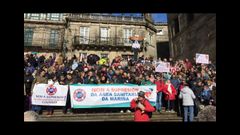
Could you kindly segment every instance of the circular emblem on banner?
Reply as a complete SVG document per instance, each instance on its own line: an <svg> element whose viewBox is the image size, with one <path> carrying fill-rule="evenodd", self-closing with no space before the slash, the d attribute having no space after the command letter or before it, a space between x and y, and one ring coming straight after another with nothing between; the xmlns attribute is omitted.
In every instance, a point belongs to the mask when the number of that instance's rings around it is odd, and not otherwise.
<svg viewBox="0 0 240 135"><path fill-rule="evenodd" d="M55 86L51 85L47 87L46 91L48 95L53 95L57 92L57 88Z"/></svg>
<svg viewBox="0 0 240 135"><path fill-rule="evenodd" d="M86 92L82 89L79 89L75 90L73 94L74 100L75 100L79 102L84 100L86 96Z"/></svg>

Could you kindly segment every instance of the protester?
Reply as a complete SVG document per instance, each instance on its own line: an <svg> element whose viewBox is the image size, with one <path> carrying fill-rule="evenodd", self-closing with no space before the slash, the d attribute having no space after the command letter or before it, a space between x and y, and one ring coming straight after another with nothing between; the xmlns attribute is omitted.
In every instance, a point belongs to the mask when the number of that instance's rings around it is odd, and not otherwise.
<svg viewBox="0 0 240 135"><path fill-rule="evenodd" d="M45 74L45 71L41 71L39 75L37 75L32 84L31 91L31 95L33 92L32 93L34 86L35 85L36 85L40 83L42 83L47 84L48 82L47 78L45 76L46 72ZM42 110L41 106L37 105L32 105L32 110L38 113L38 114L42 114Z"/></svg>
<svg viewBox="0 0 240 135"><path fill-rule="evenodd" d="M155 83L157 86L157 91L156 106L156 110L159 112L161 112L162 108L162 95L164 88L164 84L165 86L163 79L159 74L157 77L157 81L156 79Z"/></svg>
<svg viewBox="0 0 240 135"><path fill-rule="evenodd" d="M165 95L165 99L168 103L167 108L167 112L176 112L173 110L174 108L175 103L174 102L176 98L175 97L177 94L177 92L173 85L171 84L170 80L167 80L164 87L164 91L163 91L166 96Z"/></svg>
<svg viewBox="0 0 240 135"><path fill-rule="evenodd" d="M34 79L34 78L30 72L26 72L24 76L24 83L26 95L25 98L25 111L30 110L31 110L31 102L30 104L31 98L31 89L32 83Z"/></svg>
<svg viewBox="0 0 240 135"><path fill-rule="evenodd" d="M183 84L185 85L183 89L180 91L179 98L184 100L183 101L182 103L184 104L182 104L184 109L184 122L190 121L191 122L193 121L194 115L194 111L193 113L194 109L193 107L194 105L194 101L192 101L196 98L193 92L189 87L187 83ZM189 121L188 118L188 113L189 115Z"/></svg>
<svg viewBox="0 0 240 135"><path fill-rule="evenodd" d="M134 112L134 121L139 122L150 121L151 113L155 111L155 109L145 97L145 93L142 91L141 90L138 94L138 97L133 99L130 104L132 110L133 108Z"/></svg>
<svg viewBox="0 0 240 135"><path fill-rule="evenodd" d="M209 105L211 97L211 92L207 85L206 86L205 84L204 89L201 93L201 100L202 104L207 105Z"/></svg>
<svg viewBox="0 0 240 135"><path fill-rule="evenodd" d="M78 84L129 84L146 85L157 84L157 97L156 110L160 112L162 107L167 107L168 111L173 110L180 112L181 109L178 110L174 109L175 103L180 109L182 103L178 102L179 93L184 86L181 82L185 81L189 84L189 88L192 89L196 97L194 104L194 116L197 116L198 110L201 104L207 105L209 104L216 105L216 69L214 64L197 64L187 59L183 60L175 60L169 59L170 65L171 65L170 72L159 73L155 72L155 61L150 57L142 56L136 60L130 57L123 59L119 56L115 57L112 61L107 62L103 59L99 64L99 57L93 54L86 59L82 59L79 61L76 56L70 57L62 56L61 54L57 57L54 53L47 58L44 54L39 56L35 54L24 54L24 82L26 90L26 94L31 100L31 90L38 79L38 83L48 83L48 80L51 80L57 84L63 85ZM159 80L154 77L158 75L162 77L163 81L170 82L163 87L165 88L161 90L162 83L158 84ZM211 94L206 94L208 90L203 90L204 86L208 88ZM44 70L44 76L38 75ZM165 57L162 61L168 62ZM164 100L161 104L161 96ZM165 105L165 99L169 103ZM26 100L25 104L27 104Z"/></svg>

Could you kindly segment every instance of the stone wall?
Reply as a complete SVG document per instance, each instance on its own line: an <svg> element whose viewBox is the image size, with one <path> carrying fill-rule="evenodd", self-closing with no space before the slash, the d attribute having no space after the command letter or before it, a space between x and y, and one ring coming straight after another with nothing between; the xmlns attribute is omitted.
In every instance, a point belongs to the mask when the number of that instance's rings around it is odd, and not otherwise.
<svg viewBox="0 0 240 135"><path fill-rule="evenodd" d="M178 59L179 58L181 59L188 58L192 59L195 55L197 53L209 54L210 58L211 61L215 62L216 60L216 14L194 14L194 19L190 22L187 21L187 14L168 14L169 29L170 49L170 53L171 57ZM173 19L175 18L178 17L179 21L179 33L174 33L175 29L173 28L174 24Z"/></svg>

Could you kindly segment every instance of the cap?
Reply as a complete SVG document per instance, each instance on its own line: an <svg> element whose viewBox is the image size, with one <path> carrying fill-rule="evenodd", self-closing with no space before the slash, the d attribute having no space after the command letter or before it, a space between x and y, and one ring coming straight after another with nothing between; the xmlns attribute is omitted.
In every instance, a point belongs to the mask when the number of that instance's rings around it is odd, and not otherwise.
<svg viewBox="0 0 240 135"><path fill-rule="evenodd" d="M139 97L143 97L144 99L145 95L145 92L141 91L137 93L139 94L138 95Z"/></svg>

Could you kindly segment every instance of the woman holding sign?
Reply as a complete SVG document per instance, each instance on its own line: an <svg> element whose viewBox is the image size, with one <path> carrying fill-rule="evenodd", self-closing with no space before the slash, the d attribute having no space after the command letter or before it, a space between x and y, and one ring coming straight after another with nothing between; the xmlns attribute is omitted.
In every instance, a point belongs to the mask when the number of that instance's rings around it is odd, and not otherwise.
<svg viewBox="0 0 240 135"><path fill-rule="evenodd" d="M42 70L39 75L37 75L32 84L31 93L32 94L33 93L33 89L35 84L38 85L36 84L42 83L47 84L48 82L47 78L45 76L46 72ZM39 114L43 113L42 112L41 113L42 109L40 105L32 105L32 110L38 113Z"/></svg>

